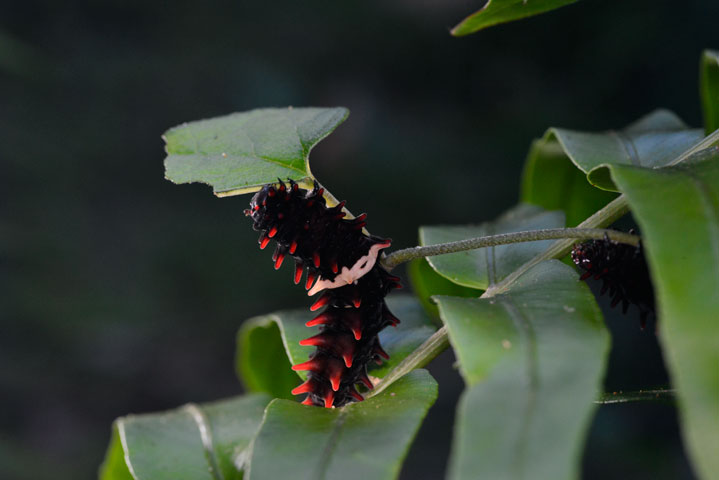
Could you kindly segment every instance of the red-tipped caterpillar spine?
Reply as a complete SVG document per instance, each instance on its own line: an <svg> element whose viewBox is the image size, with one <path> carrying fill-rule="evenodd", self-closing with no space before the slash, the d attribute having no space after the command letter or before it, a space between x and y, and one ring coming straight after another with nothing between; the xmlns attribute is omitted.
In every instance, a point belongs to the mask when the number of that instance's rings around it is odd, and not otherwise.
<svg viewBox="0 0 719 480"><path fill-rule="evenodd" d="M316 350L307 361L293 366L293 370L308 371L308 379L292 391L293 394L308 394L302 403L327 407L342 406L350 402L364 400L355 387L358 383L372 390L373 384L367 374L367 366L372 361L380 363L382 357L389 358L379 343L378 333L389 324L395 326L400 322L388 309L383 299L391 289L401 287L398 277L390 275L377 261L380 251L390 245L391 240L364 234L366 214L347 220L343 211L344 202L334 207L327 207L322 190L316 182L312 190L304 190L290 179L289 186L282 182L265 186L252 198L250 206L244 213L254 221L253 229L261 231L259 240L260 248L264 249L271 239L278 242L272 260L278 270L288 254L295 260L294 283L299 284L303 273L307 271L305 286L310 296L322 291L322 295L309 309L315 311L325 307L323 311L305 325L321 327L318 334L301 341L301 345L315 346Z"/></svg>

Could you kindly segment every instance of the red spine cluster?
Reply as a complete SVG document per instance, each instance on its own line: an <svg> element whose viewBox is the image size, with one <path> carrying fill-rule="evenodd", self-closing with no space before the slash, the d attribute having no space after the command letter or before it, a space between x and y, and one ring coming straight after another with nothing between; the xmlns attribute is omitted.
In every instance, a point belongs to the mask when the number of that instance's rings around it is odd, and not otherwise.
<svg viewBox="0 0 719 480"><path fill-rule="evenodd" d="M622 302L623 313L627 312L630 304L636 305L639 309L641 317L641 327L645 328L647 316L654 313L654 294L646 262L641 245L636 247L615 242L606 237L602 240L591 240L574 246L571 255L573 261L584 273L580 276L580 280L586 280L592 277L603 282L600 294L604 294L608 291L612 298L611 308Z"/></svg>
<svg viewBox="0 0 719 480"><path fill-rule="evenodd" d="M316 348L307 361L293 366L293 370L308 371L308 379L291 392L297 395L307 393L304 404L331 407L364 400L355 387L358 383L369 389L374 388L367 374L367 367L371 360L381 364L381 357L389 358L379 343L378 333L388 325L396 326L400 321L388 310L384 297L394 288L401 288L398 277L390 275L376 260L379 250L390 246L390 240L363 234L366 214L348 220L344 219L343 202L334 207L327 207L322 190L316 182L313 189L308 191L289 180L289 188L281 181L276 185L266 185L251 200L250 208L244 212L254 221L253 229L261 232L259 239L260 248L264 249L271 239L278 242L272 260L278 270L288 254L295 260L294 283L299 284L306 269L305 289L314 291L313 285L325 288L309 310L314 311L324 308L320 314L305 324L309 327L320 326L320 333L299 342Z"/></svg>

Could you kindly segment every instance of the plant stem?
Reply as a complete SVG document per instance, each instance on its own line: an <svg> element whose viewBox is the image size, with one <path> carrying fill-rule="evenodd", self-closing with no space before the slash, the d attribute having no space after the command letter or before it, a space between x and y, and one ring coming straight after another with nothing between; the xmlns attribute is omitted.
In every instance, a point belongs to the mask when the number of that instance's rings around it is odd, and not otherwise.
<svg viewBox="0 0 719 480"><path fill-rule="evenodd" d="M602 394L594 403L603 404L611 404L624 403L636 401L657 401L661 402L674 403L676 396L676 390L672 389L656 389L652 390L643 390L627 392L607 392Z"/></svg>
<svg viewBox="0 0 719 480"><path fill-rule="evenodd" d="M567 254L571 249L574 243L571 239L564 239L558 241L553 244L545 251L526 262L498 283L494 285L490 285L482 296L483 298L490 297L507 290L512 283L523 274L536 265L543 261L555 258L560 258ZM625 195L621 195L581 223L577 228L583 228L594 229L610 225L620 218L628 212L628 205Z"/></svg>
<svg viewBox="0 0 719 480"><path fill-rule="evenodd" d="M425 366L435 358L449 346L447 331L446 327L443 326L394 368L380 381L372 391L370 396L374 396L381 392L398 379L415 369Z"/></svg>
<svg viewBox="0 0 719 480"><path fill-rule="evenodd" d="M594 231L598 230L603 233L598 237L585 236L575 237L565 236L544 238L562 238L547 249L524 264L495 285L490 285L480 298L488 298L507 290L516 279L540 262L554 258L561 258L571 250L573 243L572 238L602 238L607 231L611 239L623 243L638 245L632 241L623 242L616 237L616 233L624 233L599 229L613 223L629 211L626 197L622 194L611 202L581 223L576 229L557 229L562 230ZM449 346L447 327L441 327L419 347L386 375L369 396L379 394L396 380L416 368L420 368L426 365ZM384 258L383 265L389 269L405 261L422 256L431 255L426 253L412 256L417 250L431 247L416 247L395 252ZM695 153L719 142L719 131L718 129L700 142L687 150L668 165L675 165L684 161ZM657 390L655 391L641 391L632 398L618 401L628 401L652 399L671 399L676 393L672 390ZM619 403L607 398L606 394L595 402L599 403ZM526 240L514 240L505 243L513 243L521 241L533 241L539 239L528 239ZM502 235L466 240L469 241L487 239ZM484 246L499 245L499 243L470 247L477 248ZM519 232L520 235L534 232ZM451 253L450 251L431 254ZM394 257L401 253L403 257ZM468 250L466 248L454 251Z"/></svg>
<svg viewBox="0 0 719 480"><path fill-rule="evenodd" d="M640 240L638 236L618 231L593 228L556 228L530 231L515 232L474 238L441 244L410 248L396 251L387 256L382 262L383 266L389 270L402 263L418 258L452 253L493 246L524 242L538 241L550 239L601 239L607 236L615 242L638 246Z"/></svg>

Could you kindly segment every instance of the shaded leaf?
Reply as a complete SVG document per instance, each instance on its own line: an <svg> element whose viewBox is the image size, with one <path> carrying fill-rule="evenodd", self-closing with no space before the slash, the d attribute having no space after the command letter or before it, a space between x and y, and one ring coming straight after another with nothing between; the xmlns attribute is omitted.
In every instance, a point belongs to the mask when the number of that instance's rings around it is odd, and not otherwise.
<svg viewBox="0 0 719 480"><path fill-rule="evenodd" d="M507 293L488 298L474 299L437 296L439 308L468 388L463 394L458 408L449 479L499 478L565 479L577 477L585 434L597 406L594 402L602 382L604 366L609 347L609 339L593 295L572 268L554 260L538 264L517 280Z"/></svg>
<svg viewBox="0 0 719 480"><path fill-rule="evenodd" d="M702 55L700 69L700 92L704 119L705 133L708 135L719 128L719 52L709 50L705 50Z"/></svg>
<svg viewBox="0 0 719 480"><path fill-rule="evenodd" d="M286 336L282 335L280 328L290 328L299 331L299 335L307 331L303 324L310 318L307 310L287 311L253 318L244 322L238 332L235 366L238 376L248 391L269 393L274 398L294 399L290 392L298 383L299 378L297 372L291 370L291 364L287 353L289 346L284 343ZM312 347L303 347L298 344L291 347L299 352L295 355L307 354L312 351Z"/></svg>
<svg viewBox="0 0 719 480"><path fill-rule="evenodd" d="M609 164L624 164L649 167L658 167L666 165L703 138L702 130L690 129L673 113L665 110L656 110L619 131L612 131L598 133L574 131L560 128L549 128L541 141L549 143L556 142L575 166L585 173L590 183L602 189L617 191L608 175L602 170L594 172L594 168Z"/></svg>
<svg viewBox="0 0 719 480"><path fill-rule="evenodd" d="M298 479L318 480L327 479L360 480L397 478L403 460L422 421L437 395L437 384L425 370L415 370L397 381L383 392L362 402L351 404L341 408L326 409L303 405L285 400L274 400L268 407L260 430L254 442L249 473L249 479Z"/></svg>
<svg viewBox="0 0 719 480"><path fill-rule="evenodd" d="M486 4L478 11L466 18L451 30L452 35L459 36L467 35L488 27L521 19L527 17L536 15L568 5L578 0L488 0Z"/></svg>
<svg viewBox="0 0 719 480"><path fill-rule="evenodd" d="M524 169L522 179L520 201L536 205L549 210L561 210L565 213L567 226L572 227L576 226L616 197L616 193L597 189L588 182L585 173L576 168L558 142L554 141L536 140L532 143Z"/></svg>
<svg viewBox="0 0 719 480"><path fill-rule="evenodd" d="M165 177L175 183L201 182L212 186L215 193L220 196L234 195L258 190L262 185L282 179L301 180L312 176L308 161L310 150L346 119L349 113L346 108L274 108L260 109L187 123L168 130L163 137L166 143Z"/></svg>
<svg viewBox="0 0 719 480"><path fill-rule="evenodd" d="M117 428L113 427L111 439L103 463L99 469L99 480L134 480L125 462L124 452Z"/></svg>
<svg viewBox="0 0 719 480"><path fill-rule="evenodd" d="M682 430L690 455L701 477L712 478L719 469L719 343L719 148L713 147L676 166L653 170L620 165L609 166L613 180L625 195L635 218L641 229L649 265L657 295L660 339L668 369L679 400Z"/></svg>
<svg viewBox="0 0 719 480"><path fill-rule="evenodd" d="M471 288L485 290L489 285L499 281L518 267L546 249L553 241L542 241L510 244L430 257L426 258L437 273L456 284ZM489 235L545 228L564 227L564 215L560 212L548 212L536 206L522 205L510 210L496 220L476 225L419 227L420 245L429 245L449 242Z"/></svg>
<svg viewBox="0 0 719 480"><path fill-rule="evenodd" d="M479 297L483 291L461 286L448 280L444 277L438 274L429 264L426 258L412 260L408 265L407 270L412 287L415 294L426 311L434 317L439 318L439 312L437 307L430 298L435 295L446 295L460 297Z"/></svg>
<svg viewBox="0 0 719 480"><path fill-rule="evenodd" d="M244 383L281 398L297 398L289 395L289 391L300 383L299 379L306 379L307 372L297 372L290 370L290 364L303 363L316 348L299 345L299 341L317 333L317 328L305 328L305 323L317 315L306 309L297 309L253 318L244 323L238 336L238 372ZM407 295L395 294L386 298L388 307L401 321L400 326L385 328L379 335L382 346L390 355L390 359L370 371L370 375L377 377L383 376L437 330L415 297ZM283 346L284 356L279 353L279 344ZM264 332L257 336L256 329ZM288 389L277 392L277 388ZM272 359L268 356L272 351Z"/></svg>
<svg viewBox="0 0 719 480"><path fill-rule="evenodd" d="M126 416L115 420L113 435L105 462L100 472L100 480L124 480L128 478L139 480L194 480L209 479L240 480L246 460L247 449L260 424L264 409L270 399L267 395L255 394L202 405L189 404L178 409L160 413Z"/></svg>

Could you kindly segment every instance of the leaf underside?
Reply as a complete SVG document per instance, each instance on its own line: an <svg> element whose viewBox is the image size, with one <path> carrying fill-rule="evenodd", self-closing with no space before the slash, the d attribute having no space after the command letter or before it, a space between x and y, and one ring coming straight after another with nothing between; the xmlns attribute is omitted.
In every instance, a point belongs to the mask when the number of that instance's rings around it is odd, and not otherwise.
<svg viewBox="0 0 719 480"><path fill-rule="evenodd" d="M263 185L280 179L304 180L312 177L309 165L309 151L346 119L349 113L344 107L330 108L274 108L260 109L187 123L168 130L163 137L166 143L165 177L175 183L201 182L210 185L218 196L234 195L256 191Z"/></svg>
<svg viewBox="0 0 719 480"><path fill-rule="evenodd" d="M643 233L643 240L657 296L660 327L659 334L665 358L679 401L682 430L690 456L703 478L711 478L719 469L719 344L719 150L715 147L692 157L678 166L653 170L621 165L608 166L614 181L627 198L633 214Z"/></svg>
<svg viewBox="0 0 719 480"><path fill-rule="evenodd" d="M505 23L536 15L568 5L578 0L488 0L486 4L478 11L466 18L451 30L452 35L457 36L464 36L494 25Z"/></svg>
<svg viewBox="0 0 719 480"><path fill-rule="evenodd" d="M190 404L168 412L120 417L114 424L113 435L105 461L100 472L100 480L126 480L130 478L137 480L218 480L238 480L242 478L241 471L247 459L247 449L260 425L264 409L271 398L263 394L254 394L202 405Z"/></svg>
<svg viewBox="0 0 719 480"><path fill-rule="evenodd" d="M596 407L593 401L601 386L609 342L600 312L591 293L572 268L554 260L539 264L525 274L504 294L489 298L473 299L437 296L441 316L447 327L450 341L458 358L460 371L468 384L458 406L449 477L453 479L486 478L540 478L567 479L576 477L585 435Z"/></svg>
<svg viewBox="0 0 719 480"><path fill-rule="evenodd" d="M397 478L404 458L423 418L437 397L437 384L425 370L415 370L395 382L387 390L362 402L354 403L338 409L317 408L279 399L272 402L268 407L259 433L254 442L249 479L296 479L319 480L340 478L344 480L387 479Z"/></svg>
<svg viewBox="0 0 719 480"><path fill-rule="evenodd" d="M552 240L503 245L443 255L428 257L427 261L438 274L459 285L470 288L484 290L491 284L498 282L522 264L543 251L551 244ZM556 228L564 226L564 216L562 212L556 211L549 212L535 206L521 205L510 210L496 220L477 225L457 226L422 226L419 233L421 246L455 241L482 236L545 228Z"/></svg>

